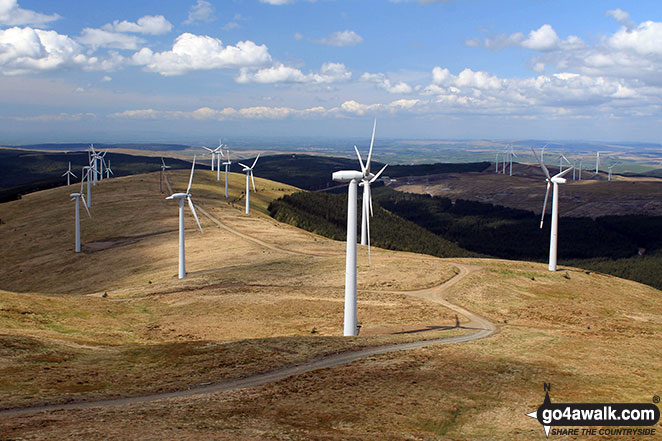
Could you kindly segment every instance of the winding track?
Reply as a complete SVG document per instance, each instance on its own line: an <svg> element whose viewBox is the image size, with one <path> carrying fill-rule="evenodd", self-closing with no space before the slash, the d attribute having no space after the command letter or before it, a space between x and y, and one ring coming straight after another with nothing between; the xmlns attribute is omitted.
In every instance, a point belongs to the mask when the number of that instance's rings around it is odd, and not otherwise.
<svg viewBox="0 0 662 441"><path fill-rule="evenodd" d="M381 291L401 293L418 297L440 304L466 317L469 321L462 328L475 329L475 333L431 340L397 344L393 344L350 351L323 357L297 365L281 368L265 373L253 375L248 377L175 392L150 394L142 396L114 399L23 408L0 411L0 417L19 416L52 411L130 405L160 400L216 393L259 386L281 380L291 376L350 363L354 361L386 353L413 349L425 346L465 342L486 338L498 330L492 322L459 306L452 304L443 298L446 291L479 267L455 263L459 271L453 278L436 287L414 291Z"/></svg>

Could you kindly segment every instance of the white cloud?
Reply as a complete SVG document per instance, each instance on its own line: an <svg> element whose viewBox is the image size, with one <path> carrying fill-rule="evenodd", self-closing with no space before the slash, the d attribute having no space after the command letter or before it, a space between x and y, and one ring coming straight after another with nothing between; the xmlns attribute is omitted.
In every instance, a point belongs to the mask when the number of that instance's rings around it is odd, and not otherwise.
<svg viewBox="0 0 662 441"><path fill-rule="evenodd" d="M662 55L662 22L647 21L640 24L635 28L632 29L622 28L608 39L609 45L616 49L628 51L633 51L641 55Z"/></svg>
<svg viewBox="0 0 662 441"><path fill-rule="evenodd" d="M12 26L23 25L41 26L45 24L59 19L61 17L57 14L48 15L29 10L23 9L18 6L17 0L0 0L0 24Z"/></svg>
<svg viewBox="0 0 662 441"><path fill-rule="evenodd" d="M107 75L105 76L101 79L101 82L108 82L112 81L112 77L111 77Z"/></svg>
<svg viewBox="0 0 662 441"><path fill-rule="evenodd" d="M34 121L41 122L64 121L79 121L83 119L92 119L96 118L96 114L92 113L78 113L74 114L66 113L61 113L57 114L46 114L30 116L22 117L24 116L15 116L10 118L17 121Z"/></svg>
<svg viewBox="0 0 662 441"><path fill-rule="evenodd" d="M112 23L102 26L103 30L111 32L138 33L144 34L159 35L170 32L172 28L172 24L161 15L156 16L144 16L138 19L137 22L121 21L122 22L116 20Z"/></svg>
<svg viewBox="0 0 662 441"><path fill-rule="evenodd" d="M197 21L210 22L214 21L215 19L214 9L212 5L209 1L201 0L197 0L196 4L195 4L189 9L188 18L184 23L189 24L193 23Z"/></svg>
<svg viewBox="0 0 662 441"><path fill-rule="evenodd" d="M67 68L76 67L88 70L112 70L123 62L123 58L116 54L111 54L109 58L103 59L96 57L89 57L82 53L82 47L68 36L52 31L41 30L28 27L22 28L15 27L0 31L0 72L5 75L14 75L46 71L50 71Z"/></svg>
<svg viewBox="0 0 662 441"><path fill-rule="evenodd" d="M293 0L260 0L261 3L264 3L272 5L280 5L291 4L295 1Z"/></svg>
<svg viewBox="0 0 662 441"><path fill-rule="evenodd" d="M224 46L221 40L208 36L202 36L189 33L183 33L176 39L171 51L155 52L148 48L143 48L132 56L133 64L144 66L144 70L159 73L165 76L181 75L193 70L203 70L231 68L257 67L271 62L271 57L265 45L258 45L251 41L240 41L234 46L230 45Z"/></svg>
<svg viewBox="0 0 662 441"><path fill-rule="evenodd" d="M248 69L242 69L236 81L240 83L259 83L263 84L286 83L305 83L326 84L349 80L352 75L342 63L324 63L321 68L319 73L312 73L305 74L299 69L279 64L252 72Z"/></svg>
<svg viewBox="0 0 662 441"><path fill-rule="evenodd" d="M403 81L400 81L395 84L392 83L384 74L380 73L374 74L365 72L360 78L363 81L373 82L374 84L390 93L397 94L407 94L413 92L413 89L410 85Z"/></svg>
<svg viewBox="0 0 662 441"><path fill-rule="evenodd" d="M521 42L522 46L533 50L542 51L552 50L557 48L561 40L551 26L547 24L540 26L539 29L530 31L528 38Z"/></svg>
<svg viewBox="0 0 662 441"><path fill-rule="evenodd" d="M133 35L129 35L122 33L93 28L85 28L77 39L81 43L90 46L94 48L103 47L119 49L134 50L138 48L144 41L144 40Z"/></svg>
<svg viewBox="0 0 662 441"><path fill-rule="evenodd" d="M349 46L353 46L362 43L363 39L360 35L353 31L349 30L342 31L336 32L330 35L319 40L316 42L330 46L342 47Z"/></svg>
<svg viewBox="0 0 662 441"><path fill-rule="evenodd" d="M321 106L302 109L297 109L289 107L279 107L256 106L236 109L231 107L227 107L219 110L206 107L201 108L191 111L177 111L148 109L128 110L109 115L109 117L118 119L177 120L215 120L219 121L245 119L261 119L280 120L291 117L300 118L311 118L325 116L331 114L338 113L338 108L327 109Z"/></svg>
<svg viewBox="0 0 662 441"><path fill-rule="evenodd" d="M608 10L605 15L613 18L620 24L625 27L629 29L635 26L634 22L630 19L630 15L628 12L624 11L619 8L612 10Z"/></svg>

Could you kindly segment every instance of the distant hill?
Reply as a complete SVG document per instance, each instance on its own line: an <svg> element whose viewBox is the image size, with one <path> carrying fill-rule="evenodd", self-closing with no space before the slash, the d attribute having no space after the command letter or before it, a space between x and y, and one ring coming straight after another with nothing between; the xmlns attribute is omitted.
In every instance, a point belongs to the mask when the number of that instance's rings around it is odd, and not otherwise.
<svg viewBox="0 0 662 441"><path fill-rule="evenodd" d="M66 185L66 178L61 176L68 168L68 163L71 162L72 172L78 177L72 182L80 182L82 166L88 165L88 152L49 153L43 152L8 149L0 149L0 202L17 199L20 195L57 186ZM110 161L111 169L116 177L141 173L159 171L161 163L159 157L137 156L110 152L105 155L106 161ZM190 168L190 163L185 161L167 158L166 163L174 169L181 168Z"/></svg>
<svg viewBox="0 0 662 441"><path fill-rule="evenodd" d="M95 148L102 150L113 149L134 149L152 151L175 151L188 149L191 146L176 144L154 144L116 143L109 144L101 143L94 143ZM84 151L88 149L90 145L89 143L46 143L42 144L35 144L12 146L7 146L13 148L31 150L48 150L71 151Z"/></svg>

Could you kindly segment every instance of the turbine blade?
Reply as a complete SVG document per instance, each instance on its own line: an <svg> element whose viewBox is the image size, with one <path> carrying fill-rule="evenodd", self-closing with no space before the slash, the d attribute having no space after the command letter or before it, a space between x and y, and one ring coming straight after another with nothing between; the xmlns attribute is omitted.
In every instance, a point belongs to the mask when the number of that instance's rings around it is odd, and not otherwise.
<svg viewBox="0 0 662 441"><path fill-rule="evenodd" d="M203 230L201 226L196 212L194 206L190 197L187 197L187 201L190 209L199 227L201 232L203 232Z"/></svg>
<svg viewBox="0 0 662 441"><path fill-rule="evenodd" d="M161 156L161 160L163 167L167 167L165 164L164 160Z"/></svg>
<svg viewBox="0 0 662 441"><path fill-rule="evenodd" d="M255 159L254 162L250 168L253 169L258 161L258 160L260 156L260 154L258 154Z"/></svg>
<svg viewBox="0 0 662 441"><path fill-rule="evenodd" d="M362 160L360 153L356 145L354 145L354 148L357 154L360 164L361 170L364 176L367 175L367 171L366 168L363 163Z"/></svg>
<svg viewBox="0 0 662 441"><path fill-rule="evenodd" d="M375 117L374 121L372 134L370 147L368 156L366 164L366 167L367 173L370 173L371 159L374 142L376 126L376 119Z"/></svg>
<svg viewBox="0 0 662 441"><path fill-rule="evenodd" d="M539 162L542 169L547 179L551 179L551 177L548 170L547 169L541 159L532 147L531 148L531 149L534 154L536 158Z"/></svg>
<svg viewBox="0 0 662 441"><path fill-rule="evenodd" d="M562 177L571 171L575 167L570 167L562 172L555 175L554 178L558 178Z"/></svg>
<svg viewBox="0 0 662 441"><path fill-rule="evenodd" d="M194 172L195 162L196 158L194 155L190 177L187 190L186 192L187 194L191 191L190 190L192 183Z"/></svg>
<svg viewBox="0 0 662 441"><path fill-rule="evenodd" d="M91 215L87 204L83 193L81 191L81 198L84 206L87 212L89 217L91 218Z"/></svg>
<svg viewBox="0 0 662 441"><path fill-rule="evenodd" d="M540 227L542 230L544 218L545 214L546 206L548 199L549 192L551 184L552 183L548 181L546 190L544 202L541 217Z"/></svg>
<svg viewBox="0 0 662 441"><path fill-rule="evenodd" d="M210 152L213 152L213 150L205 146L200 146L204 149L205 149Z"/></svg>
<svg viewBox="0 0 662 441"><path fill-rule="evenodd" d="M255 193L256 191L255 183L254 178L253 171L251 168L250 173L250 175L252 183L254 190Z"/></svg>
<svg viewBox="0 0 662 441"><path fill-rule="evenodd" d="M366 183L365 185L367 185L368 201L367 203L369 204L370 216L374 216L373 209L372 199L371 194L371 190L370 183Z"/></svg>
<svg viewBox="0 0 662 441"><path fill-rule="evenodd" d="M246 165L240 162L238 162L239 165L245 168L251 168Z"/></svg>
<svg viewBox="0 0 662 441"><path fill-rule="evenodd" d="M387 167L388 165L387 163L369 182L372 183L378 179Z"/></svg>

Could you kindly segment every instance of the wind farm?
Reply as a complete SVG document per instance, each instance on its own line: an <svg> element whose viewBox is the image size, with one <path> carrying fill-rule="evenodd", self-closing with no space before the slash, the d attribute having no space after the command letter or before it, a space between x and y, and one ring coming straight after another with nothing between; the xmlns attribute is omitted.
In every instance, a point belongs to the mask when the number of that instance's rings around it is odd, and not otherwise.
<svg viewBox="0 0 662 441"><path fill-rule="evenodd" d="M124 440L527 441L550 438L654 440L662 434L659 353L662 316L662 146L658 132L662 35L657 4L650 0L625 5L584 2L477 1L398 0L371 2L294 0L151 2L116 0L110 7L95 2L4 0L0 6L0 238L0 440Z"/></svg>

